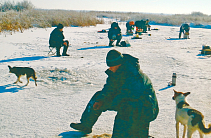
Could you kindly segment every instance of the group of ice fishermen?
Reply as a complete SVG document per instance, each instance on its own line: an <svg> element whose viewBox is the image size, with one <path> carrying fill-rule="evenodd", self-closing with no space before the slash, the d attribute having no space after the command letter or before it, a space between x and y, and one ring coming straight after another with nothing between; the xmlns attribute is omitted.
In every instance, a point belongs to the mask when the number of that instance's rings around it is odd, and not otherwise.
<svg viewBox="0 0 211 138"><path fill-rule="evenodd" d="M128 54L123 54L118 51L114 49L108 52L106 56L106 63L108 68L105 72L108 76L105 84L102 89L96 92L90 100L81 116L80 123L71 123L70 126L73 129L81 131L85 133L92 133L92 128L98 119L102 112L104 112L108 110L117 112L114 122L112 138L145 138L152 137L149 134L149 130L150 122L156 119L159 111L158 102L156 96L156 94L150 79L140 68L139 59ZM57 56L61 56L60 53L60 48L64 45L62 56L70 56L66 53L69 43L68 41L64 41L63 29L63 25L59 24L52 32L50 35L49 43L57 48ZM109 42L109 46L113 46L114 40L117 40L116 45L118 46L122 37L120 28L116 22L113 22L109 30L108 34ZM136 33L139 33L139 31L146 32L150 26L147 21L136 21L135 23L130 21L126 25L128 33L136 26ZM181 38L181 33L188 32L190 28L183 24L180 29L180 36Z"/></svg>
<svg viewBox="0 0 211 138"><path fill-rule="evenodd" d="M60 48L64 46L62 56L70 56L66 53L69 46L69 41L64 41L63 28L65 27L61 24L58 24L57 28L56 28L51 32L49 42L50 46L56 48L56 54L57 56L61 56L60 52ZM143 33L147 33L147 30L150 31L149 19L145 19L147 20L138 20L134 22L135 21L128 21L126 24L126 34L129 35L133 35L134 29L136 27L135 34L141 35ZM120 42L122 38L122 35L121 30L117 22L113 22L111 25L111 27L108 32L109 44L109 46L114 46L113 44L116 39L116 46L121 46ZM182 33L184 34L184 38L188 39L189 37L189 33L190 27L189 25L185 23L186 24L182 24L180 28L179 38L181 38Z"/></svg>
<svg viewBox="0 0 211 138"><path fill-rule="evenodd" d="M133 22L135 21L128 21L126 24L126 34L129 35L133 35L134 29L136 28L135 34L137 34L141 35L142 33L146 33L147 31L147 27L149 31L150 29L149 21L148 19L146 20L140 20ZM114 46L113 43L116 39L117 40L116 45L116 46L120 46L120 42L122 38L121 30L118 24L119 23L113 22L111 25L111 27L108 32L109 44L109 46Z"/></svg>

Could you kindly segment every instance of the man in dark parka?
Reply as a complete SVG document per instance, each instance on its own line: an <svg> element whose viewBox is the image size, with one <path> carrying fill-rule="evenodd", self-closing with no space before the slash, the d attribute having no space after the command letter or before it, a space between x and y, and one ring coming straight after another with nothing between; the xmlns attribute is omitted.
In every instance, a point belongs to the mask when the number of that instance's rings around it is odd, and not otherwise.
<svg viewBox="0 0 211 138"><path fill-rule="evenodd" d="M148 138L149 128L150 122L154 120L157 116L159 110L157 101L154 89L150 80L140 69L138 62L138 59L128 54L122 54L115 50L110 50L107 55L106 62L109 67L105 72L108 76L106 83L101 91L96 92L89 102L87 106L80 119L81 123L71 123L70 126L75 129L88 133L92 133L92 128L95 123L103 111L110 110L117 111L117 116L116 114L113 130L112 138ZM151 111L151 101L155 100L156 106L155 110L156 114L153 118L152 116Z"/></svg>
<svg viewBox="0 0 211 138"><path fill-rule="evenodd" d="M121 30L118 24L119 23L113 22L111 25L111 27L108 32L109 44L109 46L113 46L113 42L116 40L117 40L116 45L116 46L120 46L120 42L122 38Z"/></svg>
<svg viewBox="0 0 211 138"><path fill-rule="evenodd" d="M190 26L189 25L185 23L186 24L182 24L180 28L179 39L181 38L181 34L184 33L182 34L187 33L189 34Z"/></svg>
<svg viewBox="0 0 211 138"><path fill-rule="evenodd" d="M62 40L65 38L63 34L63 26L62 24L58 24L57 28L56 28L52 31L50 35L49 42L50 46L55 47L56 47L56 52L57 56L61 56L60 53L60 48L63 47L63 51L62 56L70 56L66 53L69 45L69 43L66 39L66 41Z"/></svg>
<svg viewBox="0 0 211 138"><path fill-rule="evenodd" d="M133 32L135 25L134 21L128 21L126 24L126 31L127 29L126 33L129 34L133 34Z"/></svg>

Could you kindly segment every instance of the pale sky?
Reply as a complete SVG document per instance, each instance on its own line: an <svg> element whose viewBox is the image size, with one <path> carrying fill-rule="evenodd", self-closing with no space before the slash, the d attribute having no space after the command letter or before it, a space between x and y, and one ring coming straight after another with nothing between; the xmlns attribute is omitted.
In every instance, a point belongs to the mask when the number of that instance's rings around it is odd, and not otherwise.
<svg viewBox="0 0 211 138"><path fill-rule="evenodd" d="M211 0L29 0L27 1L31 1L33 5L37 8L46 9L56 9L77 10L84 10L105 11L120 11L133 12L154 13L175 14L189 14L192 12L201 12L205 14L211 15ZM24 0L22 0L10 0L8 1L20 2Z"/></svg>

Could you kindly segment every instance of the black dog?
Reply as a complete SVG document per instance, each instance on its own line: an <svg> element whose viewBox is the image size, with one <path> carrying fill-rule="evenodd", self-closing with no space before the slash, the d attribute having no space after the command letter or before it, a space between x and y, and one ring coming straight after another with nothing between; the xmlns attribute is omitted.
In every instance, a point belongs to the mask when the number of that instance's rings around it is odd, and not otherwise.
<svg viewBox="0 0 211 138"><path fill-rule="evenodd" d="M19 81L21 84L22 82L21 80L20 82L20 77L24 75L26 75L27 79L27 84L24 86L27 86L29 82L29 78L32 77L32 78L35 82L36 87L37 86L36 79L37 79L36 74L34 70L34 69L27 67L12 67L8 65L9 69L9 73L14 73L17 77L17 81L13 83L17 83Z"/></svg>

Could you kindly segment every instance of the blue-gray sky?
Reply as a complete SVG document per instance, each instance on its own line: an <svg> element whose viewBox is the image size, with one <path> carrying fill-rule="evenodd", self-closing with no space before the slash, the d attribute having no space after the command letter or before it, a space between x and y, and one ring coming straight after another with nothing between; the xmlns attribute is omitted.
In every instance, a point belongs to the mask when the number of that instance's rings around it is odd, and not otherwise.
<svg viewBox="0 0 211 138"><path fill-rule="evenodd" d="M192 12L201 12L205 14L211 15L211 0L27 0L30 1L36 8L49 9L57 9L78 10L84 10L105 11L118 11L135 12L154 13L175 14L189 14ZM19 1L20 2L24 0L9 0L15 2Z"/></svg>

